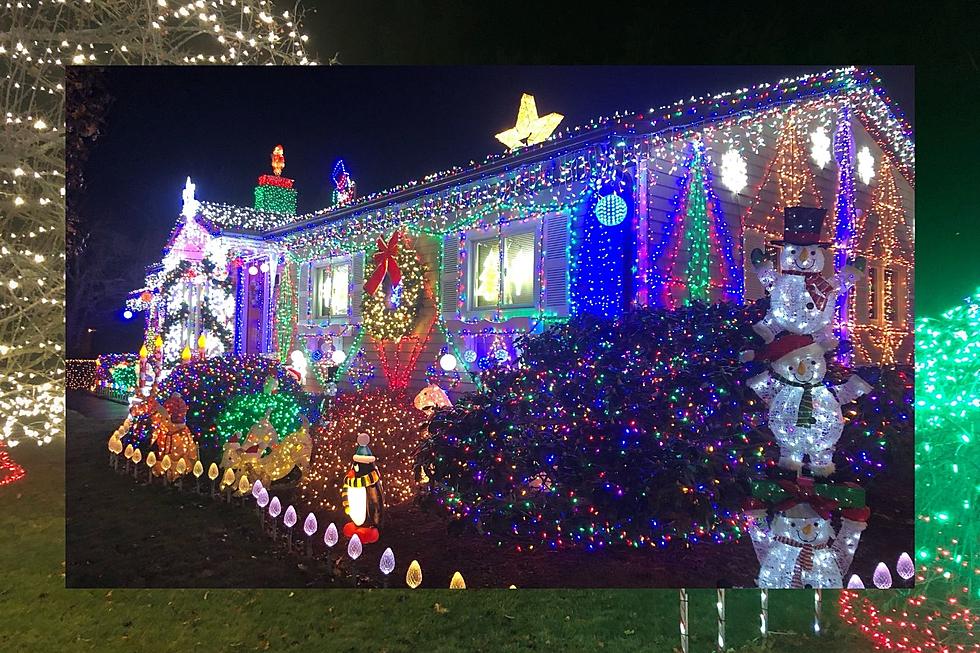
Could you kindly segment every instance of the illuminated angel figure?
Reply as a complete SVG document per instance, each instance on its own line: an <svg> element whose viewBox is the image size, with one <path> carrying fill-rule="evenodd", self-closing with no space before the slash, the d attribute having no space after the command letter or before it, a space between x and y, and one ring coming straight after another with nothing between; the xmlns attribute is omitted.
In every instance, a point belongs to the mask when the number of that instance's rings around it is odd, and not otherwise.
<svg viewBox="0 0 980 653"><path fill-rule="evenodd" d="M870 515L869 508L855 505L862 502L863 491L855 487L841 487L821 486L815 489L812 480L801 477L795 484L786 480L773 484L761 484L771 499L777 501L772 519L767 521L765 505L757 499L749 499L744 511L747 526L760 566L757 583L760 588L841 588L844 576L849 568ZM831 521L834 511L842 507L841 528L836 534Z"/></svg>

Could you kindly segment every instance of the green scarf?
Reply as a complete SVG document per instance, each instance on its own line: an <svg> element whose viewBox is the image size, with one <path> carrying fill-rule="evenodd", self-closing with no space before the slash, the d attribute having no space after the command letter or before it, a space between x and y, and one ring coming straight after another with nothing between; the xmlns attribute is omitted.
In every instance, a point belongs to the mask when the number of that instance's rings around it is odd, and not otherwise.
<svg viewBox="0 0 980 653"><path fill-rule="evenodd" d="M813 408L812 389L819 386L821 383L804 383L788 379L774 372L773 373L774 377L780 382L789 386L803 388L803 392L798 409L798 414L796 426L803 427L813 426L817 423L813 415Z"/></svg>

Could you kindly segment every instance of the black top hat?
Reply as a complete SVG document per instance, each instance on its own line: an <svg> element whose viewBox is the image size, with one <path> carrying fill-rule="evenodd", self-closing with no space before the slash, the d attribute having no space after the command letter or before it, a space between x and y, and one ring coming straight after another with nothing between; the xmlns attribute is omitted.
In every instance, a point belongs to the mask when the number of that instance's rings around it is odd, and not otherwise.
<svg viewBox="0 0 980 653"><path fill-rule="evenodd" d="M782 240L771 241L776 245L792 244L797 245L814 245L822 247L829 247L831 243L819 240L827 210L822 208L798 206L784 208L784 235Z"/></svg>

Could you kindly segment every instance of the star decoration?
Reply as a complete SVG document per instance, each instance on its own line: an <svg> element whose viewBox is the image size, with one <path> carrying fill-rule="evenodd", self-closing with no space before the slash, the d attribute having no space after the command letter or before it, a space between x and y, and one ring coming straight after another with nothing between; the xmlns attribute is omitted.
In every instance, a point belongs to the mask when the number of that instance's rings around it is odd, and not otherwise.
<svg viewBox="0 0 980 653"><path fill-rule="evenodd" d="M494 136L511 150L543 142L552 134L564 117L562 114L552 113L539 117L537 111L534 97L526 93L522 95L520 107L515 126Z"/></svg>

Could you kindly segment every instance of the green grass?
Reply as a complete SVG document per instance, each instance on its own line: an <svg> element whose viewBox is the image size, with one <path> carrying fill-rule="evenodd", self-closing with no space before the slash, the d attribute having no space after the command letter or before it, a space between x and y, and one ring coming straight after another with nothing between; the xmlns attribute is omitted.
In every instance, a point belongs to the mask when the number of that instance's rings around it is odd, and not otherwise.
<svg viewBox="0 0 980 653"><path fill-rule="evenodd" d="M620 591L491 590L439 591L324 589L269 590L183 589L121 590L65 589L64 442L41 448L21 446L13 450L14 458L28 470L27 478L0 491L0 567L3 571L0 597L0 650L49 651L185 651L202 648L225 651L505 651L670 651L678 647L676 590ZM809 634L813 598L811 592L772 592L770 599L770 623L775 634L764 643L756 640L758 591L729 591L728 612L728 643L736 651L807 651L816 648L833 651L867 651L871 648L837 623L834 592L825 592L826 633L818 639ZM118 520L129 529L158 529L153 515L179 509L180 499L160 488L124 488L129 482L110 473L102 456L88 463L102 468L105 482L92 497L127 514L133 501L142 502L142 511ZM691 591L691 652L713 651L715 632L714 591ZM293 562L266 558L212 561L218 568L250 570L258 563L286 570ZM161 547L160 568L180 569L209 563L199 559L170 560L180 543ZM189 512L207 511L208 523L222 523L220 503L188 508ZM187 521L197 529L203 518L199 514ZM114 542L103 542L106 552L113 551ZM183 525L189 543L194 538Z"/></svg>

